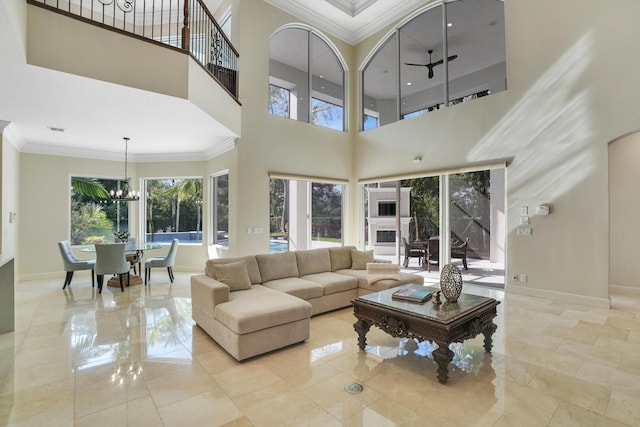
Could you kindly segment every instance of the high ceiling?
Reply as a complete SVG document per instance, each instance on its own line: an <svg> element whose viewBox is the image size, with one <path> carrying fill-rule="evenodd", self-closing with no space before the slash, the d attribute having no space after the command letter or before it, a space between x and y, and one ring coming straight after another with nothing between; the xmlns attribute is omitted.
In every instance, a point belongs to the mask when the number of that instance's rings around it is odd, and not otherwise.
<svg viewBox="0 0 640 427"><path fill-rule="evenodd" d="M420 6L427 4L434 0L299 0L263 0L266 2L307 22L321 30L337 37L351 44L356 44L388 25L400 19Z"/></svg>
<svg viewBox="0 0 640 427"><path fill-rule="evenodd" d="M130 161L160 161L191 160L211 157L222 146L229 143L229 131L192 104L185 100L59 72L26 64L23 28L16 24L18 5L24 0L3 0L0 4L0 48L3 58L0 62L0 121L8 121L22 151L117 160L123 159L123 136L131 138L129 145ZM430 1L422 0L263 0L326 32L351 43L356 43ZM212 7L220 6L220 0L211 0L206 2Z"/></svg>

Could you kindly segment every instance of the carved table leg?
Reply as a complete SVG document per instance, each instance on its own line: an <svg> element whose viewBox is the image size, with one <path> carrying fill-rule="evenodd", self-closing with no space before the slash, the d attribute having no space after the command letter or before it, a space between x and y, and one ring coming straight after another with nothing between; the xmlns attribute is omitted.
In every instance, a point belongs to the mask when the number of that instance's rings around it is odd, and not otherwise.
<svg viewBox="0 0 640 427"><path fill-rule="evenodd" d="M492 348L492 336L496 329L497 329L497 325L496 325L492 322L491 322L483 329L484 341L484 345L485 351L490 353Z"/></svg>
<svg viewBox="0 0 640 427"><path fill-rule="evenodd" d="M360 319L353 325L355 330L358 334L358 344L360 349L364 351L366 344L366 335L370 328L372 323L364 319Z"/></svg>
<svg viewBox="0 0 640 427"><path fill-rule="evenodd" d="M454 354L449 348L448 343L438 342L437 341L438 347L432 354L435 360L438 364L438 381L442 384L446 384L448 379L448 364L452 361Z"/></svg>

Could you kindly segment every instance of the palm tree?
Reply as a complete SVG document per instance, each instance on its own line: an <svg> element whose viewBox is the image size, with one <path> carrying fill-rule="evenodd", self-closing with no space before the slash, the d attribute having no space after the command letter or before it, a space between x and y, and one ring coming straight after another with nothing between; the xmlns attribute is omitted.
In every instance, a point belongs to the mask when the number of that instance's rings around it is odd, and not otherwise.
<svg viewBox="0 0 640 427"><path fill-rule="evenodd" d="M106 189L103 184L99 182L96 178L78 177L71 177L71 183L72 189L74 194L81 196L85 196L94 199L106 199L110 197L109 193Z"/></svg>
<svg viewBox="0 0 640 427"><path fill-rule="evenodd" d="M202 179L184 179L181 185L185 201L189 201L195 204L196 210L196 239L199 240L200 229L201 219L201 214L203 194L203 184Z"/></svg>

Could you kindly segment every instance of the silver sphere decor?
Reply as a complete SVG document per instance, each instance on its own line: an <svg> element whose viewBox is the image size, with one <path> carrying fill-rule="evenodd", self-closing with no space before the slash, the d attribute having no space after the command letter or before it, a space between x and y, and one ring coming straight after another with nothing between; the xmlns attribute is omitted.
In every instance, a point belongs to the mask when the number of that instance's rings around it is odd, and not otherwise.
<svg viewBox="0 0 640 427"><path fill-rule="evenodd" d="M461 274L456 265L448 264L443 267L440 278L440 288L443 296L446 298L447 302L455 303L460 295L462 290L463 283Z"/></svg>

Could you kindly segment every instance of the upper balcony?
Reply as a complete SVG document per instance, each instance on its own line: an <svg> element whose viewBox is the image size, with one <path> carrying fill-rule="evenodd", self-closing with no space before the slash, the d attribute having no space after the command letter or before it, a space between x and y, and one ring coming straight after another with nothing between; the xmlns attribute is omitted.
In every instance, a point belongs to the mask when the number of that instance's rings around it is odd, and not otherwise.
<svg viewBox="0 0 640 427"><path fill-rule="evenodd" d="M228 141L240 135L240 103L238 99L238 54L201 0L27 0L27 27L26 60L28 64L168 96L189 101L186 112L195 107L204 112L221 125L221 140Z"/></svg>

